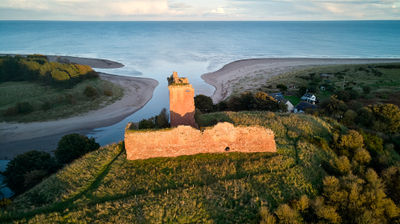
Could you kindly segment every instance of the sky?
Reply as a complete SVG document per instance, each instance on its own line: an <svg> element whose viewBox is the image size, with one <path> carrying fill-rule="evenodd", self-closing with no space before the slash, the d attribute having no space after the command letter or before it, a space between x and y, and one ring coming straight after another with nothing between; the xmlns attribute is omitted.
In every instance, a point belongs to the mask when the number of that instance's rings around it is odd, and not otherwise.
<svg viewBox="0 0 400 224"><path fill-rule="evenodd" d="M400 20L400 0L0 0L0 20L64 20L115 21L170 20L174 21L189 20L216 20L220 21L231 20L276 20L280 21L293 20Z"/></svg>

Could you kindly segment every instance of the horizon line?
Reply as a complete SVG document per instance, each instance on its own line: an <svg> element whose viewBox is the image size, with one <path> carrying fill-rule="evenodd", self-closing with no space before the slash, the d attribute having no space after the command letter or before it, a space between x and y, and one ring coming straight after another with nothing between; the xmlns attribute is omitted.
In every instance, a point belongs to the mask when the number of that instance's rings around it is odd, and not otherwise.
<svg viewBox="0 0 400 224"><path fill-rule="evenodd" d="M41 19L0 19L0 21L27 21L50 22L337 22L368 21L400 21L400 19L335 19L329 20L331 19L313 20L67 20L57 19L53 20Z"/></svg>

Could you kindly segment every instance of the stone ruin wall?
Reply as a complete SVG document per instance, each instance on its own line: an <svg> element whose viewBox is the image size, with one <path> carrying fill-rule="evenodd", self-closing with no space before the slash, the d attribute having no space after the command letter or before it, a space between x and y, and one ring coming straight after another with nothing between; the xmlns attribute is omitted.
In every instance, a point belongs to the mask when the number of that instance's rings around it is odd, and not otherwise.
<svg viewBox="0 0 400 224"><path fill-rule="evenodd" d="M245 126L234 127L231 123L223 122L225 123L219 123L214 127L205 129L203 132L192 127L188 126L179 126L176 128L151 131L129 130L125 130L125 146L127 155L127 159L131 160L142 159L146 159L156 157L174 157L184 155L192 155L202 153L225 153L228 146L230 152L244 152L248 153L255 152L276 152L276 146L274 138L274 133L269 129L258 126L245 127Z"/></svg>
<svg viewBox="0 0 400 224"><path fill-rule="evenodd" d="M194 117L195 112L194 97L194 88L189 84L187 85L170 85L169 87L170 113L170 121L171 127L176 127L179 125L188 125L196 128L197 126Z"/></svg>

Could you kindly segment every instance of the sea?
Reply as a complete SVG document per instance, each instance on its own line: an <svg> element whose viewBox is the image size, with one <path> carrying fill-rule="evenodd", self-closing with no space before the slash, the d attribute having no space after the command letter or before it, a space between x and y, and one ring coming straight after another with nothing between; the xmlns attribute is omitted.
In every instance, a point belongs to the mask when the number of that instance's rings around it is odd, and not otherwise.
<svg viewBox="0 0 400 224"><path fill-rule="evenodd" d="M109 59L124 64L124 68L112 69L95 69L99 71L119 75L152 78L157 80L159 84L155 90L152 99L140 110L114 125L93 130L87 135L95 137L102 145L122 140L125 125L129 122L134 122L156 115L164 108L168 108L169 103L166 77L177 71L180 76L188 77L194 87L197 94L211 95L215 89L203 81L200 76L205 73L220 69L223 65L236 60L250 58L289 58L296 57L331 58L400 58L400 21L333 21L281 22L275 21L259 22L115 22L36 21L0 21L0 53L21 54L37 54L62 55Z"/></svg>

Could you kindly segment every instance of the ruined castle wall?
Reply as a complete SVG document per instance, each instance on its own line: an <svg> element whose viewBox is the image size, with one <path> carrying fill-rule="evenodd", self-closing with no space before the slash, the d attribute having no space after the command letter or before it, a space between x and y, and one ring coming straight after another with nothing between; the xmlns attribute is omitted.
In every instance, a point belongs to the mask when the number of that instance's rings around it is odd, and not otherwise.
<svg viewBox="0 0 400 224"><path fill-rule="evenodd" d="M202 132L189 126L179 126L176 128L153 131L135 131L127 130L125 133L125 146L128 160L144 159L156 157L172 157L184 155L191 155L201 153L221 153L226 152L226 148L229 147L229 152L276 152L276 147L274 138L274 134L271 130L259 126L243 127L235 127L231 124L226 122L224 123L219 123L212 128L207 129Z"/></svg>
<svg viewBox="0 0 400 224"><path fill-rule="evenodd" d="M188 125L193 127L197 127L194 117L195 112L194 97L194 90L190 84L185 85L168 85L169 90L170 108L170 122L172 127L175 127L179 125Z"/></svg>

